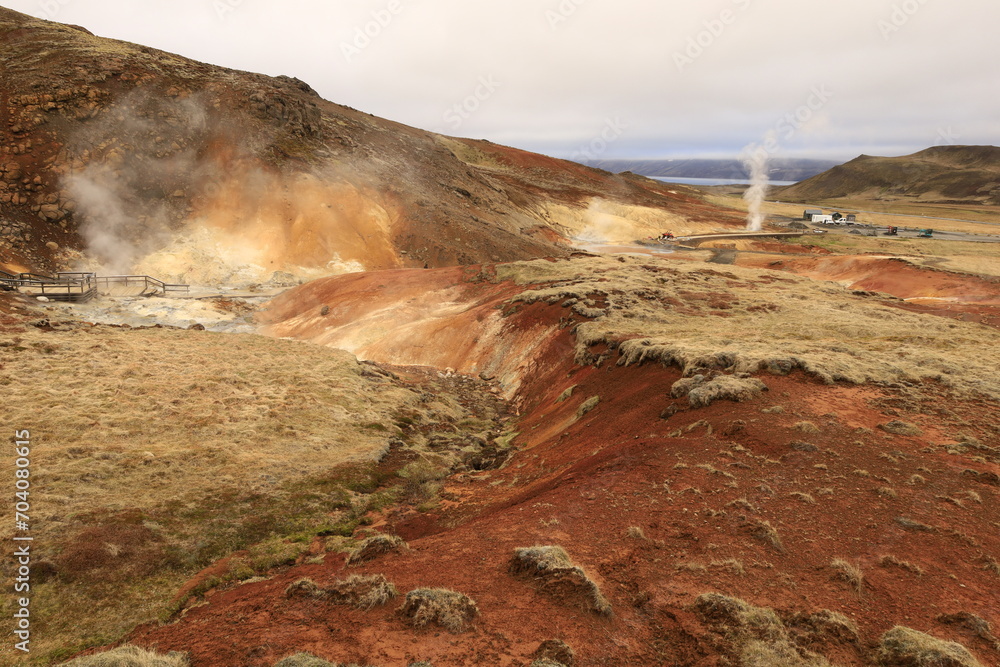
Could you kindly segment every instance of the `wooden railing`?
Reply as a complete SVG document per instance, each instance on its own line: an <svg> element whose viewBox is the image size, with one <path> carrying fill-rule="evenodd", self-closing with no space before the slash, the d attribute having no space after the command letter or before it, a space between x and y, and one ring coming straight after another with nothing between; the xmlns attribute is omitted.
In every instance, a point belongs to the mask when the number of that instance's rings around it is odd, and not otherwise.
<svg viewBox="0 0 1000 667"><path fill-rule="evenodd" d="M6 285L16 287L28 287L39 291L40 295L56 300L86 301L97 294L99 286L107 287L113 284L122 285L142 285L142 295L151 289L151 293L190 292L189 284L170 284L147 275L98 276L92 272L58 272L55 277L31 273L12 274L0 270L0 282Z"/></svg>
<svg viewBox="0 0 1000 667"><path fill-rule="evenodd" d="M121 275L117 276L99 276L95 278L98 285L103 285L108 286L112 284L118 284L127 285L143 283L143 291L150 287L155 290L159 289L162 293L173 292L189 292L190 288L189 285L181 284L170 284L147 275Z"/></svg>

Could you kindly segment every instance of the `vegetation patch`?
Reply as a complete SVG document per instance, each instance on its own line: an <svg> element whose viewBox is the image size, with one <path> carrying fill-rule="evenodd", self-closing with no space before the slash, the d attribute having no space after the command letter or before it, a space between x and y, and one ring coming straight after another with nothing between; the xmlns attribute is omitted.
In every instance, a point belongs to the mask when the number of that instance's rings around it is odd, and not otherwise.
<svg viewBox="0 0 1000 667"><path fill-rule="evenodd" d="M432 589L427 588L410 591L406 596L403 604L399 611L415 627L422 628L432 623L445 628L454 634L464 632L479 613L476 603L468 596L451 590L438 588Z"/></svg>
<svg viewBox="0 0 1000 667"><path fill-rule="evenodd" d="M82 657L63 663L64 667L189 667L190 662L186 653L173 652L163 655L132 645L126 645L104 652Z"/></svg>
<svg viewBox="0 0 1000 667"><path fill-rule="evenodd" d="M586 574L583 569L573 564L567 552L560 546L537 546L515 549L509 568L512 574L528 577L539 584L541 589L558 597L583 601L590 610L601 615L609 616L613 613L611 605L603 595L598 587Z"/></svg>
<svg viewBox="0 0 1000 667"><path fill-rule="evenodd" d="M750 525L751 535L758 540L771 547L776 551L780 553L784 553L785 549L777 530L768 520L756 519Z"/></svg>
<svg viewBox="0 0 1000 667"><path fill-rule="evenodd" d="M826 383L879 384L937 382L960 395L983 395L1000 399L1000 378L988 370L1000 366L1000 331L968 323L911 313L881 303L879 299L858 300L849 288L790 274L781 274L782 293L795 298L781 298L780 309L775 310L775 292L758 288L763 281L774 283L774 274L731 265L721 272L699 264L665 263L648 260L639 272L633 264L606 257L567 260L519 262L497 267L497 281L511 280L527 288L513 299L528 303L558 301L575 298L582 301L601 293L606 306L575 328L577 363L598 365L611 357L607 350L618 351L618 365L657 363L680 368L685 378L716 371L729 375L764 372L785 375L801 371ZM731 305L725 318L713 317L693 295L723 295ZM885 354L888 349L905 350L905 356Z"/></svg>
<svg viewBox="0 0 1000 667"><path fill-rule="evenodd" d="M572 648L562 640L551 639L542 642L533 654L534 662L547 662L550 664L561 665L564 667L573 667L575 664L575 654Z"/></svg>
<svg viewBox="0 0 1000 667"><path fill-rule="evenodd" d="M706 407L719 400L728 400L734 402L744 402L757 398L769 388L760 380L750 377L743 378L727 375L719 375L710 379L700 374L690 378L683 378L674 383L671 389L671 395L675 398L687 397L690 405L695 408Z"/></svg>
<svg viewBox="0 0 1000 667"><path fill-rule="evenodd" d="M919 576L924 575L924 570L919 565L900 559L893 555L883 555L879 560L880 566L886 568L896 568L908 571Z"/></svg>
<svg viewBox="0 0 1000 667"><path fill-rule="evenodd" d="M830 567L835 570L837 578L847 582L860 596L863 591L864 579L863 571L858 566L840 558L836 558L831 562Z"/></svg>
<svg viewBox="0 0 1000 667"><path fill-rule="evenodd" d="M348 556L346 560L348 565L357 565L371 560L379 556L390 552L403 550L407 548L407 543L401 537L392 535L378 534L363 540Z"/></svg>
<svg viewBox="0 0 1000 667"><path fill-rule="evenodd" d="M597 407L600 402L600 396L592 396L582 403L577 410L577 416L582 417Z"/></svg>
<svg viewBox="0 0 1000 667"><path fill-rule="evenodd" d="M830 667L828 660L822 655L807 648L806 645L818 645L832 637L849 642L856 642L856 628L846 619L832 612L821 612L815 615L794 617L793 624L794 632L773 609L753 606L742 600L717 593L708 593L699 596L691 607L699 619L715 633L714 644L716 649L733 658L741 665L755 667Z"/></svg>
<svg viewBox="0 0 1000 667"><path fill-rule="evenodd" d="M344 580L339 580L328 586L321 587L308 578L298 580L287 587L285 593L288 598L301 597L324 600L336 605L347 605L365 611L385 604L398 595L397 588L381 574L367 576L353 575Z"/></svg>
<svg viewBox="0 0 1000 667"><path fill-rule="evenodd" d="M877 664L881 667L984 667L962 644L945 641L907 627L896 626L882 636L876 658Z"/></svg>
<svg viewBox="0 0 1000 667"><path fill-rule="evenodd" d="M317 657L309 653L302 652L284 658L275 664L274 667L338 667L337 663L332 663Z"/></svg>
<svg viewBox="0 0 1000 667"><path fill-rule="evenodd" d="M897 420L893 420L884 424L880 424L879 428L888 433L906 436L920 436L923 432L919 427L911 423Z"/></svg>

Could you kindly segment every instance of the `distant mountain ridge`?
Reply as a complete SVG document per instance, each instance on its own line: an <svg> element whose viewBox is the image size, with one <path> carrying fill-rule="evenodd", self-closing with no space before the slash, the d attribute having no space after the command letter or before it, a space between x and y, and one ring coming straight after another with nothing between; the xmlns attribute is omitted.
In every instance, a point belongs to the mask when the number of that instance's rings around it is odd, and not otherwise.
<svg viewBox="0 0 1000 667"><path fill-rule="evenodd" d="M616 173L629 172L653 178L696 178L746 180L750 178L748 171L740 160L715 159L617 159L605 160L583 161L585 165ZM769 178L775 181L799 181L815 176L842 163L832 160L802 159L785 158L772 160L769 164Z"/></svg>
<svg viewBox="0 0 1000 667"><path fill-rule="evenodd" d="M782 188L776 192L783 200L798 201L817 201L829 199L858 198L879 200L894 199L916 199L928 203L971 203L1000 205L1000 148L993 146L938 146L911 155L898 157L876 157L864 155L799 183Z"/></svg>

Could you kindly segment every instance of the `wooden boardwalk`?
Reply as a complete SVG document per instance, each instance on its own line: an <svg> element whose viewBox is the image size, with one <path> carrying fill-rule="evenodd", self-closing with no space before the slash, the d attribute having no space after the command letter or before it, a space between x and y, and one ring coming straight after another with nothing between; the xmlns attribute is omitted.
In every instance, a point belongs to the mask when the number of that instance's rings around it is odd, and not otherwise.
<svg viewBox="0 0 1000 667"><path fill-rule="evenodd" d="M139 275L98 276L88 272L61 272L53 276L29 273L11 274L0 270L0 286L7 290L15 289L23 294L55 301L84 303L100 295L113 296L148 296L189 291L189 285L169 284L149 276Z"/></svg>

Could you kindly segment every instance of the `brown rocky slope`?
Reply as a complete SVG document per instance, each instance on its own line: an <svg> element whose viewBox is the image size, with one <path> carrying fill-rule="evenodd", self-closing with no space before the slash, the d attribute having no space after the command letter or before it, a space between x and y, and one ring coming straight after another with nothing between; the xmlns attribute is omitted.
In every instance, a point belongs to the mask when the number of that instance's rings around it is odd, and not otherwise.
<svg viewBox="0 0 1000 667"><path fill-rule="evenodd" d="M785 201L815 202L836 199L912 200L927 203L968 203L995 205L1000 203L1000 148L993 146L937 146L908 156L894 157L876 157L864 155L797 184L775 189L775 196Z"/></svg>
<svg viewBox="0 0 1000 667"><path fill-rule="evenodd" d="M439 266L564 254L560 241L594 224L625 223L627 236L672 228L739 225L739 216L704 202L691 191L631 175L621 176L485 142L449 138L381 119L322 99L304 82L285 76L275 78L207 65L140 45L96 37L84 29L40 20L0 7L0 62L5 74L0 90L0 235L7 247L3 260L15 268L54 269L68 265L82 249L116 270L132 270L134 263L156 250L161 253L140 268L191 281L220 282L251 266L258 275L280 270L307 275L336 273L345 269Z"/></svg>

